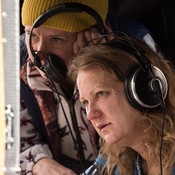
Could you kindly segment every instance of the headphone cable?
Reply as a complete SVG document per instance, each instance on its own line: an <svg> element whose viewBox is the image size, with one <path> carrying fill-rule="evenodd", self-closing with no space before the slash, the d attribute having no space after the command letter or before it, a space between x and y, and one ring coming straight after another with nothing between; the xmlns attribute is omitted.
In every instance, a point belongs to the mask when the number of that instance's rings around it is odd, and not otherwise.
<svg viewBox="0 0 175 175"><path fill-rule="evenodd" d="M160 149L159 153L160 163L160 175L162 175L162 152L163 138L164 131L165 117L166 111L165 102L163 98L162 92L160 86L159 81L156 80L154 83L155 83L155 86L159 97L160 103L162 110L163 114L162 123L161 138L160 143Z"/></svg>
<svg viewBox="0 0 175 175"><path fill-rule="evenodd" d="M65 118L67 124L72 138L75 148L77 151L78 155L80 159L80 162L83 173L86 175L85 170L83 165L82 160L80 156L79 150L75 139L73 135L73 133L68 120L66 113L63 106L62 101L60 97L61 94L59 93L57 89L55 84L54 83L52 79L48 79L50 80L53 87L57 95L60 102L61 108Z"/></svg>

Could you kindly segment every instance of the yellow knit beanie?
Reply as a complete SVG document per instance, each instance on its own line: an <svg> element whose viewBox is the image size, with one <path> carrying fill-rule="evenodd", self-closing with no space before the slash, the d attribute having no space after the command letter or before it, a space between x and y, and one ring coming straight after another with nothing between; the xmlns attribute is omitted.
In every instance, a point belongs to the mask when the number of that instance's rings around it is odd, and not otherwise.
<svg viewBox="0 0 175 175"><path fill-rule="evenodd" d="M39 16L48 9L61 4L73 2L74 3L80 3L88 6L94 9L101 17L104 23L104 21L105 21L108 9L108 0L24 0L24 2L22 8L22 23L24 26L29 25L33 25L34 22L37 18ZM78 32L83 30L97 23L94 18L89 15L85 12L77 13L65 12L67 13L60 13L56 15L53 16L44 22L41 26L48 27L53 29L57 29L70 32Z"/></svg>

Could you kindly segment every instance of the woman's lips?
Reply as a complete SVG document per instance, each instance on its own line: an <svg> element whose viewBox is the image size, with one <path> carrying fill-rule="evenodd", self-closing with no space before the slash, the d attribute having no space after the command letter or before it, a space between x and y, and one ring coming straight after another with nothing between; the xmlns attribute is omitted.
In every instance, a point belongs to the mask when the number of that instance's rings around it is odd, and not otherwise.
<svg viewBox="0 0 175 175"><path fill-rule="evenodd" d="M112 123L106 123L108 124L104 124L96 125L96 127L101 131L102 130L111 124Z"/></svg>

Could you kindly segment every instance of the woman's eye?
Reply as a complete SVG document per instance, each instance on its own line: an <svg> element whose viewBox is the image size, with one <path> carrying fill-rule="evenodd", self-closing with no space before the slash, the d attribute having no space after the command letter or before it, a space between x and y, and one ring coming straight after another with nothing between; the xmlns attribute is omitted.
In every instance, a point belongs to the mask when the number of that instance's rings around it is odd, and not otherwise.
<svg viewBox="0 0 175 175"><path fill-rule="evenodd" d="M97 93L99 95L97 96L102 96L106 94L106 92L105 91L101 91Z"/></svg>
<svg viewBox="0 0 175 175"><path fill-rule="evenodd" d="M81 102L83 103L82 104L86 106L88 105L88 101L86 100Z"/></svg>

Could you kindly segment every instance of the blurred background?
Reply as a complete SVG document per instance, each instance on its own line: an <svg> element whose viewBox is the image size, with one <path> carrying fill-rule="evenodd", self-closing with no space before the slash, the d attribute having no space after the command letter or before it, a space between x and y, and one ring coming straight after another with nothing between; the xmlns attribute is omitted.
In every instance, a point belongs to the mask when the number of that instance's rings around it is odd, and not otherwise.
<svg viewBox="0 0 175 175"><path fill-rule="evenodd" d="M119 16L128 17L126 18L132 19L143 24L144 25L149 29L152 34L153 39L156 41L159 46L167 56L171 58L171 59L175 66L175 1L173 0L109 0L109 11ZM24 33L24 29L22 25L20 27L20 33ZM23 1L24 0L20 0L20 6L22 5Z"/></svg>

